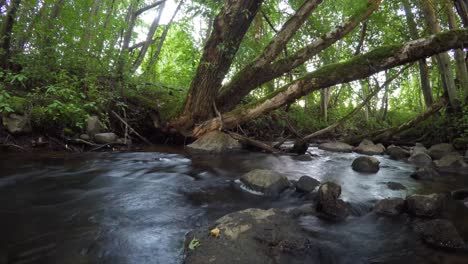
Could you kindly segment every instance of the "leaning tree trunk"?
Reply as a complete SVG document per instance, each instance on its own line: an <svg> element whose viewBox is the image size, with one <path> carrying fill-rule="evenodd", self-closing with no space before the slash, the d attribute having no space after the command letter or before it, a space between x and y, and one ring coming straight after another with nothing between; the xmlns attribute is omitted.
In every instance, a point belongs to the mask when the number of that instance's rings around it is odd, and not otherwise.
<svg viewBox="0 0 468 264"><path fill-rule="evenodd" d="M281 88L257 102L234 110L223 115L222 121L216 118L207 121L197 126L193 131L193 135L197 137L211 131L219 129L222 125L226 128L232 128L296 100L314 91L335 85L365 78L381 71L401 65L456 48L460 48L468 45L468 29L454 30L441 33L425 38L401 44L380 47L368 53L355 57L350 60L325 66Z"/></svg>
<svg viewBox="0 0 468 264"><path fill-rule="evenodd" d="M453 0L454 2L454 4L461 19L463 23L464 27L468 27L468 6L465 0Z"/></svg>
<svg viewBox="0 0 468 264"><path fill-rule="evenodd" d="M264 0L227 0L224 5L222 10L217 16L213 24L213 31L205 46L204 51L194 78L191 84L186 100L183 111L175 126L179 126L182 130L192 127L193 124L206 120L214 116L213 111L214 102L218 91L230 67L241 42L245 35L252 21L256 15L263 1Z"/></svg>
<svg viewBox="0 0 468 264"><path fill-rule="evenodd" d="M434 101L431 87L430 83L430 79L428 66L425 58L418 61L420 75L421 87L426 107L430 107ZM411 39L418 39L419 35L415 21L415 18L412 12L409 0L404 0L402 1L405 12L407 24L411 35Z"/></svg>
<svg viewBox="0 0 468 264"><path fill-rule="evenodd" d="M450 60L449 54L445 52L440 54L436 55L436 59L443 83L444 88L449 100L450 107L455 111L457 111L459 107L456 88ZM437 20L435 6L436 8L436 3L432 0L422 0L422 4L421 7L423 11L427 24L429 30L432 34L436 34L441 32L441 28Z"/></svg>

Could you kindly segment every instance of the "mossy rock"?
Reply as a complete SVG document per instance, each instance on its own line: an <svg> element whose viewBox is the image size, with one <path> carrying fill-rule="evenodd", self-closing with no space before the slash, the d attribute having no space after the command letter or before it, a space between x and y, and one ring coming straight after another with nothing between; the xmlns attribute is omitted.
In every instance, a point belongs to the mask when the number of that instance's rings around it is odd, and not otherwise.
<svg viewBox="0 0 468 264"><path fill-rule="evenodd" d="M14 112L20 114L24 114L26 111L28 107L28 103L27 99L21 97L15 96L13 96L8 99L10 107L12 108Z"/></svg>
<svg viewBox="0 0 468 264"><path fill-rule="evenodd" d="M457 138L453 140L452 145L453 145L455 149L460 150L464 150L468 149L468 137L465 137L461 138Z"/></svg>

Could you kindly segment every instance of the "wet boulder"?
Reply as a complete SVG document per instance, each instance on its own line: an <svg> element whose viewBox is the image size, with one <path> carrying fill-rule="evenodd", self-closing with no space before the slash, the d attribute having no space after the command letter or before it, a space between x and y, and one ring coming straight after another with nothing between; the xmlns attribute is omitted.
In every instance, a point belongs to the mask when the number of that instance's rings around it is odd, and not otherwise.
<svg viewBox="0 0 468 264"><path fill-rule="evenodd" d="M110 144L115 143L118 138L118 136L114 133L99 133L95 135L94 138L95 141L100 144Z"/></svg>
<svg viewBox="0 0 468 264"><path fill-rule="evenodd" d="M378 214L392 216L401 214L404 211L405 207L405 200L401 198L389 198L381 200L375 205L374 210L374 212Z"/></svg>
<svg viewBox="0 0 468 264"><path fill-rule="evenodd" d="M319 149L325 150L333 152L342 152L349 153L353 151L353 146L350 145L342 142L326 142L328 143L323 143L319 145Z"/></svg>
<svg viewBox="0 0 468 264"><path fill-rule="evenodd" d="M419 167L423 167L426 166L431 165L432 161L432 159L427 153L420 151L422 152L413 152L413 154L408 158L408 162L415 165Z"/></svg>
<svg viewBox="0 0 468 264"><path fill-rule="evenodd" d="M464 200L468 198L468 189L459 189L457 190L453 191L452 190L451 195L454 200Z"/></svg>
<svg viewBox="0 0 468 264"><path fill-rule="evenodd" d="M410 177L416 180L420 180L433 181L440 178L440 174L434 169L432 167L426 166L427 167L420 168L410 175Z"/></svg>
<svg viewBox="0 0 468 264"><path fill-rule="evenodd" d="M428 150L425 147L425 146L420 143L416 143L414 147L412 148L411 149L410 154L413 155L417 153L424 153L428 154Z"/></svg>
<svg viewBox="0 0 468 264"><path fill-rule="evenodd" d="M293 158L296 160L301 161L312 161L313 159L311 155L305 154L303 155L299 155Z"/></svg>
<svg viewBox="0 0 468 264"><path fill-rule="evenodd" d="M405 190L407 189L403 184L395 182L387 182L386 184L389 189L392 190L396 191L401 190Z"/></svg>
<svg viewBox="0 0 468 264"><path fill-rule="evenodd" d="M379 144L375 145L372 141L365 139L359 145L359 146L354 149L355 152L366 155L382 155L385 151L385 147L381 144Z"/></svg>
<svg viewBox="0 0 468 264"><path fill-rule="evenodd" d="M353 161L352 166L353 170L360 172L375 173L379 171L380 167L380 161L377 159L373 157L367 156L362 156L357 158Z"/></svg>
<svg viewBox="0 0 468 264"><path fill-rule="evenodd" d="M392 145L388 147L386 151L392 159L397 160L401 160L409 157L410 155L409 151L397 146Z"/></svg>
<svg viewBox="0 0 468 264"><path fill-rule="evenodd" d="M435 167L438 171L445 172L460 174L464 174L464 175L468 174L468 165L464 160L462 156L457 153L451 153L438 160L434 162Z"/></svg>
<svg viewBox="0 0 468 264"><path fill-rule="evenodd" d="M197 152L218 153L233 152L242 150L242 145L236 140L227 134L219 131L213 131L204 135L191 144L187 146L189 150Z"/></svg>
<svg viewBox="0 0 468 264"><path fill-rule="evenodd" d="M409 213L415 216L422 217L434 217L440 214L443 208L444 204L445 197L441 194L422 195L414 194L407 197L406 200Z"/></svg>
<svg viewBox="0 0 468 264"><path fill-rule="evenodd" d="M296 185L296 189L301 192L306 192L306 193L314 191L316 188L316 187L320 185L320 182L317 180L311 177L307 176L302 176L299 180Z"/></svg>
<svg viewBox="0 0 468 264"><path fill-rule="evenodd" d="M99 133L103 132L104 130L104 126L99 119L99 117L97 116L91 116L87 119L86 124L86 133L90 136L92 137Z"/></svg>
<svg viewBox="0 0 468 264"><path fill-rule="evenodd" d="M291 153L295 153L299 155L302 155L306 153L308 149L309 145L307 142L301 140L297 140L294 144L291 150L290 151Z"/></svg>
<svg viewBox="0 0 468 264"><path fill-rule="evenodd" d="M320 186L318 193L317 211L323 213L326 217L339 220L345 218L349 215L350 211L348 205L338 197L341 195L341 186L335 183L331 182L326 182Z"/></svg>
<svg viewBox="0 0 468 264"><path fill-rule="evenodd" d="M19 134L30 133L32 130L31 125L31 121L29 117L25 115L15 114L17 113L12 113L10 114L4 114L2 117L3 125L9 133L14 134Z"/></svg>
<svg viewBox="0 0 468 264"><path fill-rule="evenodd" d="M185 255L184 263L189 264L208 264L267 263L299 263L300 260L306 261L308 256L304 255L305 250L314 252L310 241L305 237L304 233L291 215L274 209L267 210L255 209L248 209L242 211L231 213L219 219L213 224L209 226L200 228L187 234L184 247ZM209 235L213 229L217 229L217 235Z"/></svg>
<svg viewBox="0 0 468 264"><path fill-rule="evenodd" d="M436 160L440 159L448 154L456 151L452 144L446 143L441 143L443 144L438 144L434 145L429 148L428 153L434 160Z"/></svg>
<svg viewBox="0 0 468 264"><path fill-rule="evenodd" d="M240 179L242 183L252 190L261 192L269 196L274 196L279 195L282 191L290 186L290 184L286 176L270 170L264 170L258 169L249 172L243 175Z"/></svg>
<svg viewBox="0 0 468 264"><path fill-rule="evenodd" d="M431 221L416 223L414 229L421 237L424 242L430 245L437 247L451 249L461 249L466 247L464 241L453 224L449 221L444 219L436 219Z"/></svg>

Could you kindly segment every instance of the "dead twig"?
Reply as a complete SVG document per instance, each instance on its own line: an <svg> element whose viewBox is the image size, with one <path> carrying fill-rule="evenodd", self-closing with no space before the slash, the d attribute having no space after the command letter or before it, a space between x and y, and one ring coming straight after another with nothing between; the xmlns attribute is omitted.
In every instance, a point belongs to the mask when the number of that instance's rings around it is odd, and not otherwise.
<svg viewBox="0 0 468 264"><path fill-rule="evenodd" d="M143 141L149 145L152 145L152 143L147 139L140 134L135 130L121 117L115 112L113 111L110 112L124 124L129 127L130 132L134 134Z"/></svg>

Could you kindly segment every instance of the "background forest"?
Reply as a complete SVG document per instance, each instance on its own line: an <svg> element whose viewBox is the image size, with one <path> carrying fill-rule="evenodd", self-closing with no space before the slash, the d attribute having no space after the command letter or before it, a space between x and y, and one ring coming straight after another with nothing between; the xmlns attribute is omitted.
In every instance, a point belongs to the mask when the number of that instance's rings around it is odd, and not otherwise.
<svg viewBox="0 0 468 264"><path fill-rule="evenodd" d="M156 140L155 126L160 128L176 117L182 108L207 42L212 32L212 24L225 2L220 0L79 0L0 0L0 111L4 116L13 113L30 118L33 132L67 136L80 135L89 116L98 115L110 128L120 129L110 111L117 112L139 131ZM460 49L380 72L370 77L316 91L237 128L257 137L267 139L286 134L293 134L300 137L342 121L335 133L340 135L357 134L397 126L414 118L445 96L447 108L406 133L408 137L435 142L468 137L468 75L464 49ZM344 61L380 47L403 43L441 32L466 27L468 23L467 4L465 0L386 0L373 12L363 15L369 7L369 0L334 0L321 3L294 34L277 59L281 60L350 20L357 22L350 32L318 54L279 77L260 85L243 99L241 104L247 105L323 66ZM250 24L223 83L231 81L237 73L256 58L305 1L301 0L269 0L264 2Z"/></svg>

